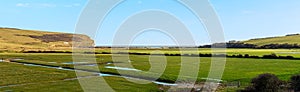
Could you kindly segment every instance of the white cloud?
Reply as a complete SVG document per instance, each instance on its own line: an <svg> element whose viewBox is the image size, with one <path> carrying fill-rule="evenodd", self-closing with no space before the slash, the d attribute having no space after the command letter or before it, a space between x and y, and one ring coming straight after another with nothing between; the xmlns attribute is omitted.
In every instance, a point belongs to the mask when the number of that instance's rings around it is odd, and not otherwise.
<svg viewBox="0 0 300 92"><path fill-rule="evenodd" d="M63 5L58 5L50 3L18 3L14 6L20 7L24 7L39 8L49 8L62 7L66 7L70 8L75 7L79 7L82 5L80 3L76 3Z"/></svg>
<svg viewBox="0 0 300 92"><path fill-rule="evenodd" d="M38 6L43 7L56 7L56 5L54 4L42 3L44 4L38 4Z"/></svg>
<svg viewBox="0 0 300 92"><path fill-rule="evenodd" d="M29 7L31 5L28 3L19 3L15 5L18 7Z"/></svg>
<svg viewBox="0 0 300 92"><path fill-rule="evenodd" d="M81 6L81 5L77 3L73 3L75 4L64 5L64 7L77 7Z"/></svg>
<svg viewBox="0 0 300 92"><path fill-rule="evenodd" d="M47 3L33 3L35 4L27 3L17 3L16 6L19 7L46 7L53 8L57 6L58 5Z"/></svg>

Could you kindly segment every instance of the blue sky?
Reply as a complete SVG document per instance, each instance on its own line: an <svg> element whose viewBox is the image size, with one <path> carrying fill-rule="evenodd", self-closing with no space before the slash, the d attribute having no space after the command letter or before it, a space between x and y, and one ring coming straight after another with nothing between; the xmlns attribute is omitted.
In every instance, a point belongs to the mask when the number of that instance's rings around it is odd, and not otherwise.
<svg viewBox="0 0 300 92"><path fill-rule="evenodd" d="M223 26L226 40L244 40L252 38L273 36L282 35L293 33L300 33L300 0L210 0L211 3L218 15ZM73 33L75 29L76 24L81 12L88 1L86 0L8 0L0 4L0 27L8 27L26 29L30 29L63 32ZM194 20L197 18L190 12L179 4L172 0L128 0L114 9L107 17L95 39L98 45L109 45L112 43L113 35L118 26L129 16L141 10L150 9L160 9L171 13L180 19L189 29L193 34L193 36L197 44L204 44L210 42L206 33L201 24ZM151 31L140 35L134 40L133 44L175 44L168 36L155 31Z"/></svg>

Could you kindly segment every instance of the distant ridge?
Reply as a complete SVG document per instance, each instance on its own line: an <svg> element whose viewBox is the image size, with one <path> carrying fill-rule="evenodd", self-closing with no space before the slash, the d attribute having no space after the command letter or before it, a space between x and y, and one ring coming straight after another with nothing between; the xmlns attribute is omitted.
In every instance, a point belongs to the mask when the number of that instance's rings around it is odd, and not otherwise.
<svg viewBox="0 0 300 92"><path fill-rule="evenodd" d="M78 41L85 41L88 45L93 46L94 43L93 40L88 37L88 36L80 34L63 33L57 32L51 32L32 30L26 30L15 28L0 28L0 50L3 51L20 51L39 50L60 50L71 49L73 42L72 43L73 37Z"/></svg>
<svg viewBox="0 0 300 92"><path fill-rule="evenodd" d="M70 50L72 49L73 39L78 40L76 41L84 42L86 46L94 46L94 41L89 37L85 35L79 34L64 33L58 32L50 32L34 30L27 30L15 28L1 28L0 26L0 51L15 51L19 52L26 51L43 51L64 50ZM287 34L289 35L272 37L261 38L257 38L244 41L230 41L227 43L227 47L230 48L300 48L300 34ZM174 46L160 46L160 48L178 48L180 47ZM147 46L133 46L133 48L147 48ZM210 45L204 45L199 47L206 48L210 48ZM98 46L98 48L110 48L110 46ZM189 48L193 48L195 46L186 46ZM154 47L158 49L159 46ZM223 44L218 44L221 45Z"/></svg>
<svg viewBox="0 0 300 92"><path fill-rule="evenodd" d="M290 34L283 36L269 37L263 38L249 39L251 40L241 41L244 43L250 44L254 44L259 46L271 44L296 44L300 45L300 34L296 33L298 34Z"/></svg>

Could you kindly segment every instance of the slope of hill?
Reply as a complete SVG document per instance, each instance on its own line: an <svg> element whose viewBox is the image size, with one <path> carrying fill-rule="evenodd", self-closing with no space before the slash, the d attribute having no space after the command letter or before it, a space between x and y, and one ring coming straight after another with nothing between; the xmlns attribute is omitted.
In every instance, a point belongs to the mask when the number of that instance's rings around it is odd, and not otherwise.
<svg viewBox="0 0 300 92"><path fill-rule="evenodd" d="M89 37L85 35L75 34L66 33L50 32L39 31L31 30L24 30L12 28L0 28L0 50L17 51L39 50L56 50L71 49L73 42L72 43L73 38L79 41L85 41L89 46L93 46L93 40L89 38Z"/></svg>
<svg viewBox="0 0 300 92"><path fill-rule="evenodd" d="M283 36L273 37L263 38L251 39L246 41L242 41L245 43L258 45L259 46L271 44L296 44L300 45L300 34L291 34L289 35Z"/></svg>

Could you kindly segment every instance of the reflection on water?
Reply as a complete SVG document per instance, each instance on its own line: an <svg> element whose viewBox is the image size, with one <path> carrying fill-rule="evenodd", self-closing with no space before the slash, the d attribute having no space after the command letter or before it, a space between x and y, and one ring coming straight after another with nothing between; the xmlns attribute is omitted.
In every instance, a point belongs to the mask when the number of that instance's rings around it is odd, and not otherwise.
<svg viewBox="0 0 300 92"><path fill-rule="evenodd" d="M102 77L103 77L116 76L116 75L107 74L99 73L95 73L98 75Z"/></svg>
<svg viewBox="0 0 300 92"><path fill-rule="evenodd" d="M40 67L49 68L62 70L75 71L75 70L76 69L70 69L61 67L49 66L43 65L31 64L27 64L19 62L21 64L28 66L33 66ZM137 78L124 76L118 75L107 74L99 73L93 73L96 75L103 77L113 77L111 76L117 77L130 78L142 80L146 80L144 79ZM130 68L119 67L109 66L104 67L106 68L117 69L122 70L137 71L141 71L141 70ZM170 86L177 86L177 84L168 83L156 81L152 81L153 83L161 85ZM89 71L80 70L76 70L77 71L83 72L87 72ZM1 85L0 87L1 89Z"/></svg>
<svg viewBox="0 0 300 92"><path fill-rule="evenodd" d="M82 65L85 66L97 66L97 64L88 64L86 65Z"/></svg>
<svg viewBox="0 0 300 92"><path fill-rule="evenodd" d="M60 67L48 66L41 65L31 64L23 64L26 66L33 66L40 67L49 68L63 70L74 71L74 69L69 69Z"/></svg>
<svg viewBox="0 0 300 92"><path fill-rule="evenodd" d="M210 78L202 78L200 79L211 80L220 82L224 80Z"/></svg>
<svg viewBox="0 0 300 92"><path fill-rule="evenodd" d="M164 82L153 81L153 83L162 85L169 86L177 86L177 84L166 83Z"/></svg>
<svg viewBox="0 0 300 92"><path fill-rule="evenodd" d="M64 64L85 64L90 62L64 62L66 63L61 63Z"/></svg>
<svg viewBox="0 0 300 92"><path fill-rule="evenodd" d="M104 67L106 68L115 69L122 70L135 71L141 71L141 70L130 68L119 67L109 66Z"/></svg>

